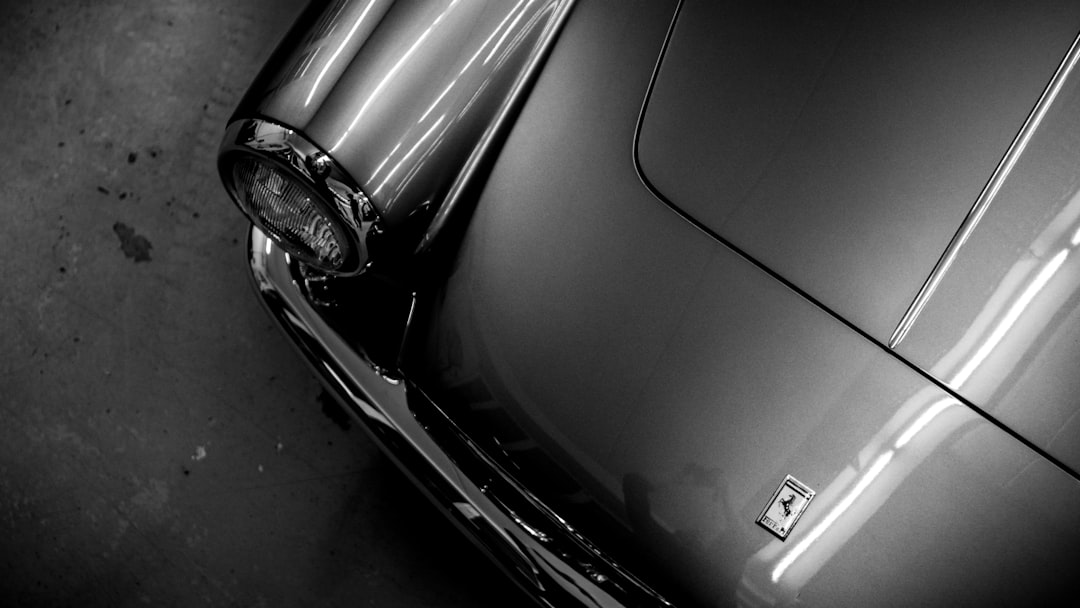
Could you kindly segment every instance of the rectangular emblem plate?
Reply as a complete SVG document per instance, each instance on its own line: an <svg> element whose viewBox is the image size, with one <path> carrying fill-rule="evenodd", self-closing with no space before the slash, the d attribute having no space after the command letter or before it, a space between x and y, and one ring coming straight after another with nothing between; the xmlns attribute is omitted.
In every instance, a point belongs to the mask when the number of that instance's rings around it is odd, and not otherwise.
<svg viewBox="0 0 1080 608"><path fill-rule="evenodd" d="M815 495L814 491L794 478L788 475L770 499L755 522L771 532L782 540L786 539L800 518Z"/></svg>

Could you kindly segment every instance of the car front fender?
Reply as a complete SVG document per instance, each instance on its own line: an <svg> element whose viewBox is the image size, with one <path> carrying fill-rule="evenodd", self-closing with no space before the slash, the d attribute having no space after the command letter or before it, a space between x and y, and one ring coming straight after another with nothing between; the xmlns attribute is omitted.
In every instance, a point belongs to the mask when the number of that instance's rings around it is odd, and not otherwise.
<svg viewBox="0 0 1080 608"><path fill-rule="evenodd" d="M430 210L424 221L426 244L463 196L466 186L498 147L573 4L573 0L521 0L517 2L340 0L312 3L283 40L241 102L232 119L263 118L298 131L329 154L360 186L390 232L421 210Z"/></svg>

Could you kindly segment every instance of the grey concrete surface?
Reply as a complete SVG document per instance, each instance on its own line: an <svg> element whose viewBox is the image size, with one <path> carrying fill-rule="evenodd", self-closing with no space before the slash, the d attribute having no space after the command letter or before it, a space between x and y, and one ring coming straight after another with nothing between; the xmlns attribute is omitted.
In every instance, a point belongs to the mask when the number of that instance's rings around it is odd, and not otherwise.
<svg viewBox="0 0 1080 608"><path fill-rule="evenodd" d="M357 428L348 426L260 308L249 285L242 248L246 223L227 200L214 170L215 151L227 114L302 4L299 0L105 0L45 0L0 3L0 243L0 345L0 606L433 606L520 605L523 597L419 495Z"/></svg>

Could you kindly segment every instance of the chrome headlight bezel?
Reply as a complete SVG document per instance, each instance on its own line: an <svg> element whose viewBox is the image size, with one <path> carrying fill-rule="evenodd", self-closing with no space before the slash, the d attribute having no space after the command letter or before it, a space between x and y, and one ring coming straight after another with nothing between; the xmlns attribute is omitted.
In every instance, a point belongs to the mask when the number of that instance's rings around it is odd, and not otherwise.
<svg viewBox="0 0 1080 608"><path fill-rule="evenodd" d="M332 157L293 129L262 119L239 119L229 125L218 155L218 169L229 195L249 220L270 236L284 249L308 265L330 275L349 276L361 273L369 264L366 236L378 218L368 198L351 178ZM295 243L252 209L248 201L238 190L233 169L242 159L249 159L268 166L293 181L300 189L315 195L311 201L326 220L331 223L342 253L341 263L330 267L306 254L304 245Z"/></svg>

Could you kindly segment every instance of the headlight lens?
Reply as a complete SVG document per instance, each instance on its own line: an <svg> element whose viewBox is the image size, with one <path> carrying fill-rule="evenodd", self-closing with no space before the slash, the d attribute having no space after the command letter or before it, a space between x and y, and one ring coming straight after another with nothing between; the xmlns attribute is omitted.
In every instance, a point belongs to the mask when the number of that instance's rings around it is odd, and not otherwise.
<svg viewBox="0 0 1080 608"><path fill-rule="evenodd" d="M232 168L233 184L237 200L255 224L275 238L284 249L304 262L325 270L338 270L349 256L350 247L345 228L320 203L320 197L286 171L269 162L251 157L242 157L235 161Z"/></svg>
<svg viewBox="0 0 1080 608"><path fill-rule="evenodd" d="M351 177L326 153L293 129L261 119L237 119L228 126L218 156L218 168L226 189L234 201L251 221L295 260L329 275L353 276L364 271L370 263L366 241L379 219L368 198Z"/></svg>

